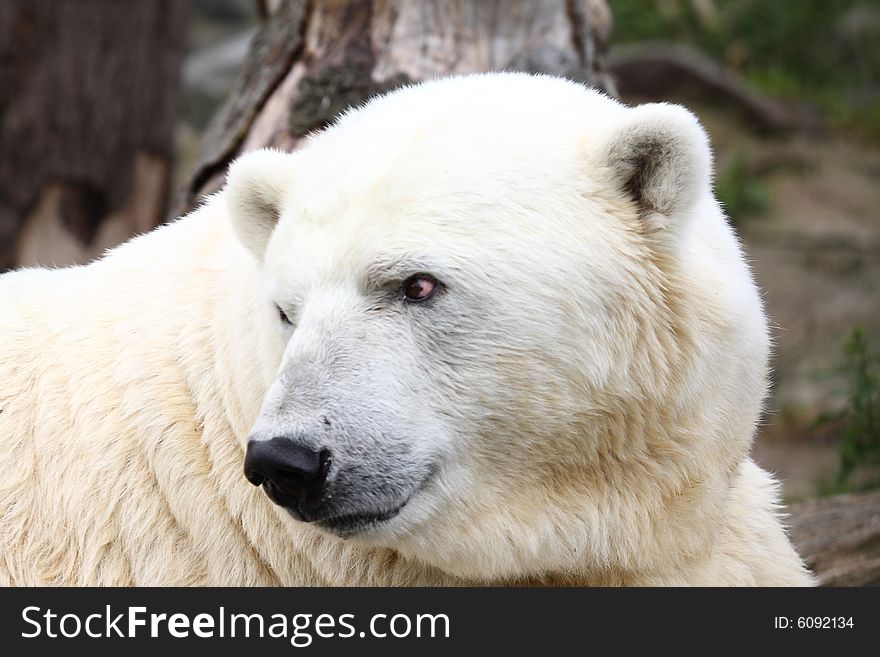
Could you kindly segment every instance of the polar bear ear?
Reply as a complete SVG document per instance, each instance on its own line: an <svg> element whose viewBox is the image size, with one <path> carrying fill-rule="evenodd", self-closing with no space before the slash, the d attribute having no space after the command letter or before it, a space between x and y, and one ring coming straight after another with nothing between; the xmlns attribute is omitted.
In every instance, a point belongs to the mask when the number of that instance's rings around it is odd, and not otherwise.
<svg viewBox="0 0 880 657"><path fill-rule="evenodd" d="M701 195L708 192L711 179L712 157L706 133L694 115L683 107L664 103L651 103L624 110L619 123L611 129L603 146L599 149L600 155L622 193L637 206L646 233L652 234L677 230Z"/></svg>
<svg viewBox="0 0 880 657"><path fill-rule="evenodd" d="M293 154L271 149L263 149L243 154L231 165L228 173L224 194L231 216L234 229L239 239L254 255L258 260L262 260L269 239L280 217L284 200L293 180Z"/></svg>

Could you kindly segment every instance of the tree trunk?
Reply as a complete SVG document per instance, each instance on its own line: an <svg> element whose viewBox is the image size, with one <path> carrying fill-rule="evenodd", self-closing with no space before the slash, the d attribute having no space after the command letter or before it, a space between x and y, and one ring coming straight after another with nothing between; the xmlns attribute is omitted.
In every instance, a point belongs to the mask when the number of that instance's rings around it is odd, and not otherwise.
<svg viewBox="0 0 880 657"><path fill-rule="evenodd" d="M199 196L214 191L221 185L228 162L241 152L267 146L291 151L307 133L327 125L341 110L400 85L443 75L498 70L514 70L551 73L577 79L614 93L604 62L605 43L611 27L611 15L605 0L431 0L419 3L408 0L333 0L321 2L289 0L263 4L264 26L255 39L236 89L207 132L198 165L178 204L178 211L188 211Z"/></svg>
<svg viewBox="0 0 880 657"><path fill-rule="evenodd" d="M179 93L178 79L184 50L184 0L128 0L124 3L96 0L56 0L52 2L5 0L0 5L0 269L40 263L63 265L87 260L133 234L149 230L164 218Z"/></svg>

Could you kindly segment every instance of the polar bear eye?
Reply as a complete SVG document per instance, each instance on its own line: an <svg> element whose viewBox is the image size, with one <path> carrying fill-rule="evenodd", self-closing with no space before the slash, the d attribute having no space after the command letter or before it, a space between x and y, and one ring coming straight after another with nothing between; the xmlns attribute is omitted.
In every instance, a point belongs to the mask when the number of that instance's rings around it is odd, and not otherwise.
<svg viewBox="0 0 880 657"><path fill-rule="evenodd" d="M407 301L416 302L424 301L431 297L437 289L438 283L433 277L426 274L417 274L406 279L402 285L404 297Z"/></svg>
<svg viewBox="0 0 880 657"><path fill-rule="evenodd" d="M282 308L276 303L276 308L278 312L280 318L282 322L286 325L292 325L291 321Z"/></svg>

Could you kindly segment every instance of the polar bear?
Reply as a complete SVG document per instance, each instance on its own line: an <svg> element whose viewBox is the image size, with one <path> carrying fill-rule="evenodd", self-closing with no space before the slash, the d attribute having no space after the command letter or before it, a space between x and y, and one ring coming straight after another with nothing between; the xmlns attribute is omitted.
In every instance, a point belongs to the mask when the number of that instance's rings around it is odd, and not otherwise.
<svg viewBox="0 0 880 657"><path fill-rule="evenodd" d="M0 584L422 585L459 584L688 585L801 585L813 582L779 521L777 484L748 455L767 386L768 334L764 311L739 245L712 193L710 152L705 133L689 111L667 103L629 107L571 81L521 74L490 74L443 79L398 90L349 112L294 153L253 151L232 164L225 188L192 213L112 251L87 267L6 273L0 285Z"/></svg>

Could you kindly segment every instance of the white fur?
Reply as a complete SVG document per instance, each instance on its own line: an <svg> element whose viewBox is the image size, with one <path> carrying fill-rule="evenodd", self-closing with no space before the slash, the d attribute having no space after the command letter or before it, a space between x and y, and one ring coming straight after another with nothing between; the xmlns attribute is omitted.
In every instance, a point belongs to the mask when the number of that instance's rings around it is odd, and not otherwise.
<svg viewBox="0 0 880 657"><path fill-rule="evenodd" d="M767 383L768 336L761 303L738 243L711 192L710 154L702 128L683 108L656 104L631 109L579 85L554 78L499 74L441 80L401 90L350 113L295 154L249 153L233 166L227 188L191 215L134 240L85 268L16 271L0 281L0 584L418 584L499 583L793 585L813 581L783 533L773 479L752 463L748 453ZM410 456L398 463L375 442L373 457L397 477L430 460L437 472L393 521L345 541L292 519L242 477L243 448L252 427L292 425L328 404L367 436L393 435ZM449 287L433 307L408 308L378 294L371 283L411 273L406 262L430 269ZM275 302L297 323L294 331L280 326ZM290 383L301 374L315 383Z"/></svg>
<svg viewBox="0 0 880 657"><path fill-rule="evenodd" d="M233 214L240 219L235 224L238 238L259 260L279 217L279 211L293 176L289 157L277 150L265 149L251 153L246 157L238 160L231 165L228 176L237 183L228 187L225 194L227 205Z"/></svg>

